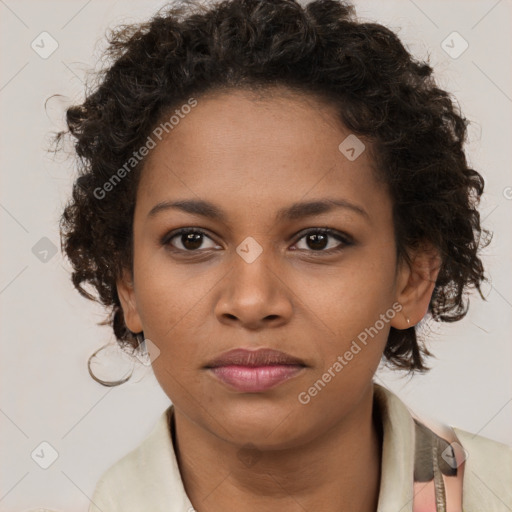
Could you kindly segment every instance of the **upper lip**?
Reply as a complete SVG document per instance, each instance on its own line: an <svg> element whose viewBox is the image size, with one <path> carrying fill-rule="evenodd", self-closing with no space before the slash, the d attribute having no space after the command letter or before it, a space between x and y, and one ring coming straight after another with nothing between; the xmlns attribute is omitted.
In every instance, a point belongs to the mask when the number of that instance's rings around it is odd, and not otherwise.
<svg viewBox="0 0 512 512"><path fill-rule="evenodd" d="M232 365L241 366L257 367L275 365L295 365L306 366L304 362L297 358L283 352L271 349L263 349L253 350L238 348L223 353L219 356L208 363L205 368L213 368Z"/></svg>

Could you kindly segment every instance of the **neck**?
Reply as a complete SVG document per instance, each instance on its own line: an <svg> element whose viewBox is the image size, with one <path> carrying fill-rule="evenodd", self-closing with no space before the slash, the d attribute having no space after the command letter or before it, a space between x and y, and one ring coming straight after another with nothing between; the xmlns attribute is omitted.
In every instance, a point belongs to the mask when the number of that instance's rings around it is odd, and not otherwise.
<svg viewBox="0 0 512 512"><path fill-rule="evenodd" d="M378 411L373 405L373 385L369 390L360 408L349 418L344 418L322 435L305 444L281 450L261 451L247 447L236 446L220 439L191 421L178 410L174 411L175 449L185 490L197 512L213 512L229 510L260 511L287 511L320 510L324 512L339 511L342 503L344 509L365 512L376 512L379 489L382 436Z"/></svg>

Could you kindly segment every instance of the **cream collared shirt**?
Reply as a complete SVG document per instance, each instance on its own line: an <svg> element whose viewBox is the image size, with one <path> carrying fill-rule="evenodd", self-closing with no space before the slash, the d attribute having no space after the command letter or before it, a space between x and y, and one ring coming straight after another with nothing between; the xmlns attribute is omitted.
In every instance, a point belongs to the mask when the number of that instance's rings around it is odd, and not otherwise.
<svg viewBox="0 0 512 512"><path fill-rule="evenodd" d="M162 415L151 433L139 446L107 470L98 482L88 512L195 512L185 491L174 450L166 411ZM383 432L382 468L378 506L378 512L413 512L413 485L415 437L414 420L409 410L397 396L382 386L374 384L374 398L380 408ZM455 433L467 453L465 464L463 491L463 512L512 512L512 449L504 444L454 428Z"/></svg>

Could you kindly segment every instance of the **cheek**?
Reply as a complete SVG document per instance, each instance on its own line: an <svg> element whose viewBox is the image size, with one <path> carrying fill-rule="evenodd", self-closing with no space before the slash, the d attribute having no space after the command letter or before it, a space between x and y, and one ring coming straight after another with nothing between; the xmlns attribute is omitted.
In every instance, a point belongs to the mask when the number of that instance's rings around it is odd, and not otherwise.
<svg viewBox="0 0 512 512"><path fill-rule="evenodd" d="M363 254L345 266L341 266L323 279L321 283L316 283L316 292L304 291L304 295L310 303L315 305L315 309L329 328L333 337L345 342L355 337L364 329L371 326L392 306L394 298L394 265L392 260L387 261L383 258L376 261L374 256L367 257Z"/></svg>
<svg viewBox="0 0 512 512"><path fill-rule="evenodd" d="M389 257L376 262L370 254L368 258L361 257L350 266L350 271L340 273L331 276L325 293L319 295L319 311L328 328L327 336L318 337L318 347L324 365L318 370L317 378L321 378L324 373L330 371L324 378L334 383L328 387L334 392L336 388L341 389L359 382L363 384L370 379L378 366L387 341L392 319L398 314L394 306L394 259ZM337 377L332 378L333 372Z"/></svg>
<svg viewBox="0 0 512 512"><path fill-rule="evenodd" d="M147 337L151 334L164 344L174 330L183 329L183 326L189 324L194 325L193 320L201 308L203 303L215 282L214 276L208 271L198 273L198 267L190 264L191 268L173 263L162 248L155 253L146 258L142 256L135 268L135 276L137 308L144 326L147 330Z"/></svg>

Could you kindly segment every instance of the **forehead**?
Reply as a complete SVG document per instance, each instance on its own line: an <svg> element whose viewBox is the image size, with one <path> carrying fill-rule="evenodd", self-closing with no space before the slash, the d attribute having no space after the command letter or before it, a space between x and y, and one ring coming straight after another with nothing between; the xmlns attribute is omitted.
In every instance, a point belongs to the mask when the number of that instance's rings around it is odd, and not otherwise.
<svg viewBox="0 0 512 512"><path fill-rule="evenodd" d="M318 146L319 139L326 139L330 134L337 140L346 130L339 120L334 107L314 97L296 93L278 88L272 88L268 93L239 90L231 90L207 94L198 98L196 107L179 119L174 115L174 122L178 121L168 133L162 134L169 153L174 152L176 158L192 161L203 158L206 154L214 156L221 153L232 158L251 156L255 160L257 155L273 152L274 156L285 155L288 159L299 158L305 155L318 159L323 145ZM161 153L155 150L150 156L151 161ZM174 112L180 111L179 106ZM332 142L325 140L325 144Z"/></svg>
<svg viewBox="0 0 512 512"><path fill-rule="evenodd" d="M355 160L350 160L339 148L348 137L355 137L341 122L334 106L315 97L275 88L269 95L234 90L197 97L197 105L186 114L181 115L179 121L158 143L148 156L141 178L138 195L141 200L153 203L173 197L206 197L229 203L241 199L247 204L268 201L273 203L294 202L308 195L325 195L336 190L349 195L355 200L374 192L382 192L382 185L377 182L368 151L363 151Z"/></svg>

